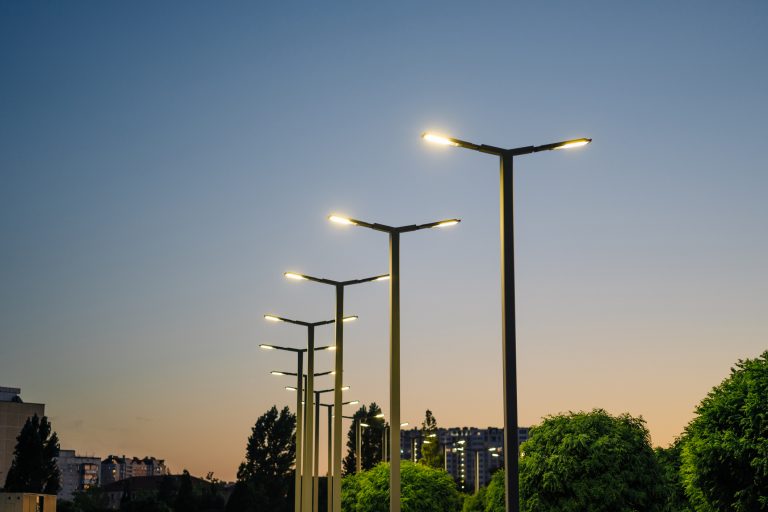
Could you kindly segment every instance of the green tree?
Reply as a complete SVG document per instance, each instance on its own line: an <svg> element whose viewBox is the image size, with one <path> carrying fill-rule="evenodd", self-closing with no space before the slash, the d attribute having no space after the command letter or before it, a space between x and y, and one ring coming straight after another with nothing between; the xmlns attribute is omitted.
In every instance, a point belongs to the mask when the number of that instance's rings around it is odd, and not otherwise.
<svg viewBox="0 0 768 512"><path fill-rule="evenodd" d="M680 469L681 465L682 445L683 443L681 438L677 438L668 448L655 448L655 454L658 462L662 470L667 488L667 505L666 510L669 512L692 512L695 510L690 503L685 493L685 489L682 481Z"/></svg>
<svg viewBox="0 0 768 512"><path fill-rule="evenodd" d="M446 472L423 465L401 461L401 494L402 512L458 512L461 508L462 500L451 477ZM342 483L342 512L389 512L389 463L380 463L370 470L345 476Z"/></svg>
<svg viewBox="0 0 768 512"><path fill-rule="evenodd" d="M550 512L572 512L588 510L594 512L662 511L666 503L666 488L663 474L650 445L650 437L643 418L634 418L627 414L614 417L603 410L597 409L590 412L572 413L546 417L542 424L531 429L530 438L522 447L523 456L520 461L520 488L523 511Z"/></svg>
<svg viewBox="0 0 768 512"><path fill-rule="evenodd" d="M92 487L84 491L74 493L73 499L74 511L79 512L110 512L109 501L107 496L101 487Z"/></svg>
<svg viewBox="0 0 768 512"><path fill-rule="evenodd" d="M295 458L295 435L296 419L286 406L279 412L274 406L257 420L248 439L245 461L240 465L237 475L238 482L226 507L227 511L246 512L268 510L272 512L287 512L292 508L293 466Z"/></svg>
<svg viewBox="0 0 768 512"><path fill-rule="evenodd" d="M354 420L350 427L347 438L347 455L343 461L343 474L355 473L356 469L356 420L360 421L370 426L362 428L361 450L362 454L361 465L363 470L371 469L382 460L382 443L384 430L386 423L382 417L377 417L383 414L377 403L373 402L367 407L363 404L353 415Z"/></svg>
<svg viewBox="0 0 768 512"><path fill-rule="evenodd" d="M768 350L755 359L739 360L728 377L711 391L696 408L696 416L687 427L682 450L681 472L687 494L697 511L716 511L755 512L768 510Z"/></svg>
<svg viewBox="0 0 768 512"><path fill-rule="evenodd" d="M174 507L175 512L195 512L198 508L198 499L194 491L190 474L185 468L180 479L179 489L175 501Z"/></svg>
<svg viewBox="0 0 768 512"><path fill-rule="evenodd" d="M52 431L51 425L46 416L39 418L36 414L32 417L27 419L17 439L13 460L7 474L5 485L5 491L56 494L60 488L60 473L55 459L59 454L59 441L56 433Z"/></svg>
<svg viewBox="0 0 768 512"><path fill-rule="evenodd" d="M421 432L422 443L421 454L422 456L419 462L435 468L444 468L444 462L443 455L440 447L437 423L435 418L430 410L426 410L425 419L422 423Z"/></svg>

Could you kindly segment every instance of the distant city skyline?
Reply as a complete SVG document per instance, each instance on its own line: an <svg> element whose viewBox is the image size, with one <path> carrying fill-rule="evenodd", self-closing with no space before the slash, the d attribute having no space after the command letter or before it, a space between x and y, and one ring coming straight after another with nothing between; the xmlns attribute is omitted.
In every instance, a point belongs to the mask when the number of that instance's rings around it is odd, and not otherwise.
<svg viewBox="0 0 768 512"><path fill-rule="evenodd" d="M515 163L519 424L533 426L545 415L596 408L645 417L654 445L666 446L682 432L699 400L724 379L737 359L758 357L768 340L768 178L762 141L768 116L767 3L684 2L511 4L492 0L468 11L465 1L425 2L325 5L185 2L3 2L0 6L0 318L0 385L21 387L24 401L43 403L63 446L84 454L150 454L164 459L170 469L234 480L253 422L272 405L294 407L295 398L270 371L292 368L292 356L259 351L259 342L302 347L302 333L263 322L265 312L315 320L334 317L332 290L288 281L282 272L294 271L336 279L351 279L387 272L386 241L377 234L331 225L326 216L335 213L396 225L459 217L462 224L438 233L425 233L402 241L402 420L418 426L429 408L440 426L502 427L497 162L490 156L425 144L419 134L429 131L498 146L541 144L578 137L594 138L586 148L520 157ZM361 317L344 329L347 399L378 403L388 416L387 287L371 285L348 290L345 313ZM317 355L317 371L332 370L331 353ZM317 329L318 343L333 343L333 327Z"/></svg>

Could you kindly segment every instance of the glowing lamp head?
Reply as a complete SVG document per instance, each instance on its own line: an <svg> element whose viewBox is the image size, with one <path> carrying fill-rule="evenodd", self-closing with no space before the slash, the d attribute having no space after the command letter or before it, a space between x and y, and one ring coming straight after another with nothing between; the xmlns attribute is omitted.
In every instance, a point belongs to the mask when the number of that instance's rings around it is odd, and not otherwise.
<svg viewBox="0 0 768 512"><path fill-rule="evenodd" d="M271 375L280 376L287 375L283 372L277 371L270 371Z"/></svg>
<svg viewBox="0 0 768 512"><path fill-rule="evenodd" d="M264 344L260 344L259 347L264 350L275 350L275 347L270 345Z"/></svg>
<svg viewBox="0 0 768 512"><path fill-rule="evenodd" d="M336 215L330 215L328 218L330 221L338 224L347 225L355 225L355 222L348 218Z"/></svg>
<svg viewBox="0 0 768 512"><path fill-rule="evenodd" d="M350 389L350 386L343 386L342 388L341 386L341 391L346 391Z"/></svg>
<svg viewBox="0 0 768 512"><path fill-rule="evenodd" d="M459 223L461 221L458 219L451 219L439 223L433 227L440 228L447 227L455 225Z"/></svg>
<svg viewBox="0 0 768 512"><path fill-rule="evenodd" d="M388 275L384 275L375 279L375 281L385 281L390 279L390 276Z"/></svg>
<svg viewBox="0 0 768 512"><path fill-rule="evenodd" d="M308 279L304 276L300 274L293 272L285 272L284 275L286 278L294 280L305 280Z"/></svg>
<svg viewBox="0 0 768 512"><path fill-rule="evenodd" d="M289 391L296 392L297 390L297 388L289 386L285 387L285 389Z"/></svg>
<svg viewBox="0 0 768 512"><path fill-rule="evenodd" d="M347 402L348 405L356 405L360 403L358 400L355 400Z"/></svg>
<svg viewBox="0 0 768 512"><path fill-rule="evenodd" d="M349 322L354 321L358 319L358 317L357 315L354 315L350 316L344 317L342 321L346 323Z"/></svg>
<svg viewBox="0 0 768 512"><path fill-rule="evenodd" d="M426 141L434 143L441 145L449 146L453 146L455 147L459 145L459 144L453 141L448 138L430 133L426 132L422 134L422 138Z"/></svg>
<svg viewBox="0 0 768 512"><path fill-rule="evenodd" d="M364 423L360 423L360 426L363 427L368 427L371 425Z"/></svg>
<svg viewBox="0 0 768 512"><path fill-rule="evenodd" d="M268 321L275 322L281 321L279 320L281 319L276 316L272 315L267 314L269 315L264 315L264 319Z"/></svg>
<svg viewBox="0 0 768 512"><path fill-rule="evenodd" d="M336 350L336 346L330 346L325 349L328 351L334 351Z"/></svg>
<svg viewBox="0 0 768 512"><path fill-rule="evenodd" d="M402 427L404 427L409 425L409 423L408 422L404 422L399 425Z"/></svg>
<svg viewBox="0 0 768 512"><path fill-rule="evenodd" d="M374 416L376 418L384 418L384 414L382 413L380 413Z"/></svg>
<svg viewBox="0 0 768 512"><path fill-rule="evenodd" d="M582 139L577 139L563 142L563 143L554 148L555 150L566 149L574 148L583 146L589 144L591 141L591 139L585 138L580 138Z"/></svg>

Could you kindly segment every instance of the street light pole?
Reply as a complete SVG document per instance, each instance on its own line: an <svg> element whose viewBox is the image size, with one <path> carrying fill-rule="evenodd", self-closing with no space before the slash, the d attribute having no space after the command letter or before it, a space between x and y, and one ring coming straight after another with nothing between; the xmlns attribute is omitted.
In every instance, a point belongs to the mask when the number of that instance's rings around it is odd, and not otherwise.
<svg viewBox="0 0 768 512"><path fill-rule="evenodd" d="M519 512L519 503L518 418L516 368L516 337L514 265L513 200L513 157L543 151L580 147L589 143L592 139L584 138L564 141L538 146L529 146L507 149L481 144L476 144L458 139L423 133L421 138L442 145L460 147L497 156L500 160L500 223L502 310L502 346L504 409L504 433L505 461L505 504L507 512Z"/></svg>
<svg viewBox="0 0 768 512"><path fill-rule="evenodd" d="M335 389L340 390L343 380L343 357L344 353L343 336L344 290L346 286L374 281L381 281L390 278L387 274L360 279L344 281L338 281L324 278L320 278L295 272L284 272L285 277L294 280L307 280L333 286L335 290L336 302L336 312L335 319L336 323L335 342L336 349L335 364ZM334 418L333 479L333 485L332 512L341 512L341 476L342 452L341 448L342 432L341 416ZM334 395L334 406L340 408L342 402L341 391L337 391Z"/></svg>
<svg viewBox="0 0 768 512"><path fill-rule="evenodd" d="M335 404L319 404L327 409L327 510L330 512L333 506L333 492L332 469L332 448L333 444L332 437L332 419L334 418L333 411ZM355 400L351 401L342 402L342 405L354 405L359 404L359 401Z"/></svg>
<svg viewBox="0 0 768 512"><path fill-rule="evenodd" d="M298 512L301 508L302 463L303 433L304 428L302 399L303 401L303 356L307 349L298 349L267 344L261 344L260 347L265 350L277 350L291 352L297 354L297 373L276 371L270 372L275 375L297 376L296 390L297 394L296 415L296 440L295 467L294 510ZM328 350L332 347L325 346L314 348L314 351L323 350ZM314 374L317 376L326 374L330 372L319 374Z"/></svg>
<svg viewBox="0 0 768 512"><path fill-rule="evenodd" d="M328 320L317 322L308 322L286 318L268 314L263 317L267 320L275 322L279 321L302 326L307 329L307 378L304 420L305 424L303 442L303 456L302 467L304 471L310 473L302 479L301 498L301 512L308 512L312 511L313 497L312 461L314 452L313 447L314 408L313 404L314 396L314 329L319 326L330 324L336 320ZM348 317L352 320L357 317ZM341 321L347 321L344 317Z"/></svg>
<svg viewBox="0 0 768 512"><path fill-rule="evenodd" d="M360 226L387 233L389 237L390 287L390 411L391 417L390 446L399 446L400 430L400 261L399 248L400 234L429 228L450 226L459 223L460 219L450 219L419 225L413 225L394 227L376 223L369 223L360 220L331 215L328 220L340 224ZM400 453L396 453L391 459L390 466L390 512L400 512L401 506Z"/></svg>
<svg viewBox="0 0 768 512"><path fill-rule="evenodd" d="M322 394L335 391L335 388L321 390L315 391L315 435L314 480L314 489L315 487L313 506L313 512L319 512L319 436L320 406L324 404L320 404ZM329 409L328 413L329 427L329 454L330 452L330 429L331 413ZM340 391L345 391L349 389L349 386L343 386ZM329 457L329 468L331 462Z"/></svg>

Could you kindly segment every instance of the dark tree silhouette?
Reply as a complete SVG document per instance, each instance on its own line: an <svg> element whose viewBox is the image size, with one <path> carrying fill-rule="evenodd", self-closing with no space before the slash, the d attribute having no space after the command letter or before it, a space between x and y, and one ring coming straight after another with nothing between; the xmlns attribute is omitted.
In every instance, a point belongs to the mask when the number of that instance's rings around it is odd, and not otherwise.
<svg viewBox="0 0 768 512"><path fill-rule="evenodd" d="M295 459L295 435L296 419L286 406L279 412L274 406L258 419L248 439L245 461L240 465L237 476L238 482L227 504L226 510L234 512L246 512L266 510L277 512L287 512L293 507L292 497L293 467Z"/></svg>
<svg viewBox="0 0 768 512"><path fill-rule="evenodd" d="M17 442L14 452L14 457L6 478L5 491L56 494L60 488L60 473L55 459L59 454L59 441L56 433L52 432L51 425L46 416L39 418L36 414L27 420L20 433L17 437Z"/></svg>
<svg viewBox="0 0 768 512"><path fill-rule="evenodd" d="M361 465L363 470L370 469L380 462L382 458L382 442L384 430L386 423L383 418L375 417L382 412L379 406L373 401L367 408L363 405L354 413L353 417L369 425L370 426L362 429L362 456ZM351 474L356 472L356 423L354 420L349 428L347 444L348 452L343 462L343 470L344 474Z"/></svg>

